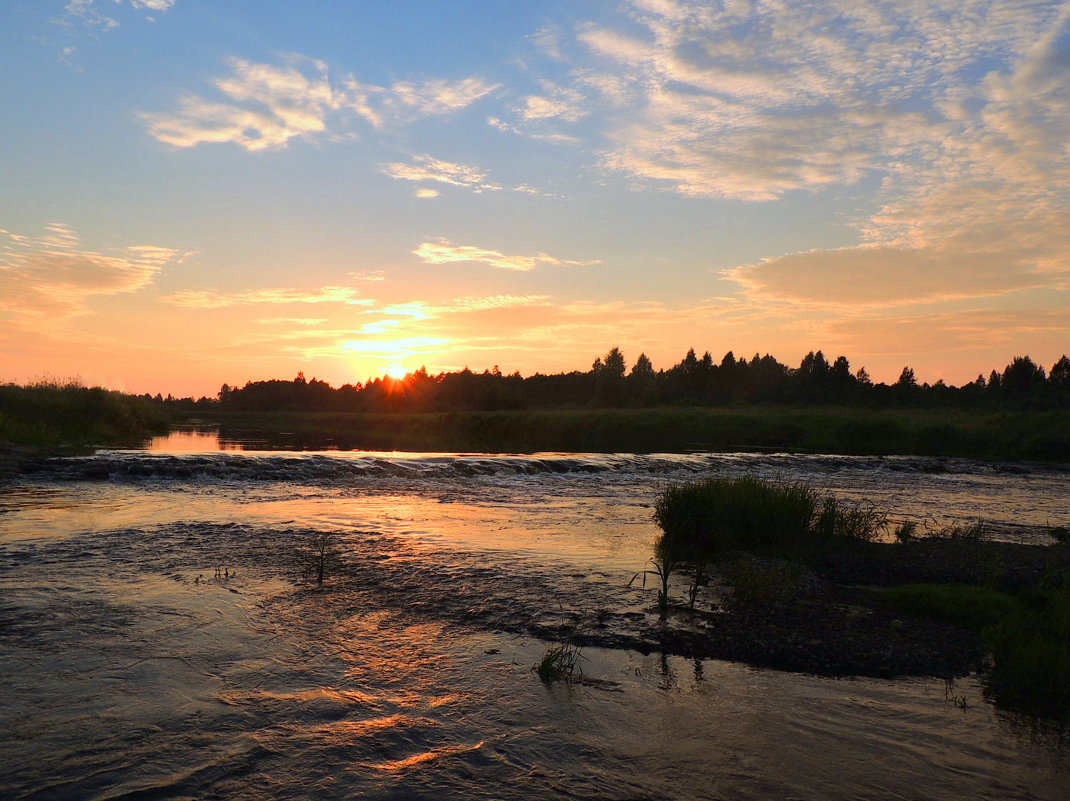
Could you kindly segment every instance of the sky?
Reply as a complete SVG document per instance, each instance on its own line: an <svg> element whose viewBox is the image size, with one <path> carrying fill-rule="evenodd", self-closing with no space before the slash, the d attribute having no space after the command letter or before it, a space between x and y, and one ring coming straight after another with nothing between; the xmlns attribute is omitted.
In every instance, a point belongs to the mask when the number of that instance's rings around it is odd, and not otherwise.
<svg viewBox="0 0 1070 801"><path fill-rule="evenodd" d="M1070 2L721 0L375 0L301 3L261 0L4 0L0 16L0 382L72 377L125 391L212 396L224 384L304 374L340 385L403 368L561 372L588 369L595 358L618 345L630 364L644 351L658 369L675 365L691 347L714 355L769 353L791 366L817 348L889 383L909 364L921 381L962 383L1026 353L1046 367L1070 349Z"/></svg>

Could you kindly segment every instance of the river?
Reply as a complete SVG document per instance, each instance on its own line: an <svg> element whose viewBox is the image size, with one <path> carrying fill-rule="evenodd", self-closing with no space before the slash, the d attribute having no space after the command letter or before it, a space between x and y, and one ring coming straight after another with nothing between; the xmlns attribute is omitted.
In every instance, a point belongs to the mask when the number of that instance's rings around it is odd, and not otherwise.
<svg viewBox="0 0 1070 801"><path fill-rule="evenodd" d="M628 581L647 564L656 532L650 513L659 487L711 474L776 476L875 503L925 527L985 520L988 537L1044 543L1048 527L1069 525L1070 472L1036 464L996 465L966 460L758 454L419 454L251 450L208 432L178 432L146 448L52 460L0 487L0 797L17 799L239 798L246 799L716 799L1065 799L1070 782L1070 745L1056 727L993 708L978 678L836 679L618 649L584 648L580 681L544 685L531 670L556 633L650 617L654 591ZM322 533L330 533L348 570L321 588L301 576L302 556Z"/></svg>

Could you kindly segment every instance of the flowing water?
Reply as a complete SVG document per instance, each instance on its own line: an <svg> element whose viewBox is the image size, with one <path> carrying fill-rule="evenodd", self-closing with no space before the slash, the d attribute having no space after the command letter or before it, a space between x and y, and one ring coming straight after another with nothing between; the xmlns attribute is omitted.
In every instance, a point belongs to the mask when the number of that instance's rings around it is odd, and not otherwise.
<svg viewBox="0 0 1070 801"><path fill-rule="evenodd" d="M989 537L1044 543L1048 527L1069 524L1070 472L1040 465L994 465L964 460L740 454L576 455L405 454L250 450L207 433L185 432L156 442L148 449L51 460L0 489L0 797L16 799L227 798L258 799L396 798L795 799L1065 799L1070 785L1070 746L1058 729L992 708L975 676L949 688L939 679L832 679L614 648L584 648L582 681L543 685L530 667L568 626L638 631L650 622L651 591L627 582L649 559L655 534L650 507L660 487L706 475L772 475L871 501L926 526L987 520ZM319 588L300 577L303 552L325 531L337 541L346 570Z"/></svg>

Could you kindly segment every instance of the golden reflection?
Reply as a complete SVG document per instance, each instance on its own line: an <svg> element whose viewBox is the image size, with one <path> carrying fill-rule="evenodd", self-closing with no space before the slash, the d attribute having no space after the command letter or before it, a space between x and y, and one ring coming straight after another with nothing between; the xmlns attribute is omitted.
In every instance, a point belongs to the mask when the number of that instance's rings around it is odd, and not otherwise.
<svg viewBox="0 0 1070 801"><path fill-rule="evenodd" d="M481 748L485 742L481 740L477 743L470 745L441 746L403 759L384 762L369 766L385 772L395 772L404 770L426 762L450 756L473 752Z"/></svg>

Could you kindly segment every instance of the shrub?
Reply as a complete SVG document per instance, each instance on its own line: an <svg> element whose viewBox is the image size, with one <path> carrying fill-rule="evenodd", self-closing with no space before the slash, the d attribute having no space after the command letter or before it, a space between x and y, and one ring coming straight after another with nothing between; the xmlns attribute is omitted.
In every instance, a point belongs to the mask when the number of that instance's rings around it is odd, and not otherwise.
<svg viewBox="0 0 1070 801"><path fill-rule="evenodd" d="M168 420L166 412L143 398L106 390L98 387L88 388L71 381L41 380L30 386L0 385L0 440L20 445L51 447L62 445L84 446L89 445L118 444L135 445L167 429Z"/></svg>

